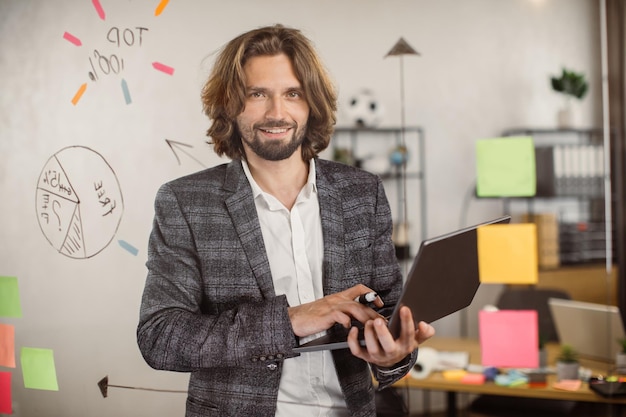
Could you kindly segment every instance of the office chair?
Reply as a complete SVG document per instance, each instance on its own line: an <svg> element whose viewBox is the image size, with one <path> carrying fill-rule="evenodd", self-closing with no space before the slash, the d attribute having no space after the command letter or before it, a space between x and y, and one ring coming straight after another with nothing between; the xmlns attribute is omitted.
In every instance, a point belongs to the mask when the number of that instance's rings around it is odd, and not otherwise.
<svg viewBox="0 0 626 417"><path fill-rule="evenodd" d="M558 342L558 336L549 306L548 301L551 298L572 299L565 291L554 289L539 289L530 287L521 289L507 288L499 295L496 305L499 309L516 310L536 310L538 314L538 320L539 340L545 342Z"/></svg>

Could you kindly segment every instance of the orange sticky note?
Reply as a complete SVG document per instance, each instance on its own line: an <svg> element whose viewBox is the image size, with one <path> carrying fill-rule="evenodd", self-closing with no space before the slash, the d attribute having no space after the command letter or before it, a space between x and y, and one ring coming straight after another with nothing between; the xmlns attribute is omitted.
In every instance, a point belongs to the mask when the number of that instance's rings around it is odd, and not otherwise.
<svg viewBox="0 0 626 417"><path fill-rule="evenodd" d="M582 384L582 380L562 380L552 384L552 388L556 389L571 391L575 391L579 390Z"/></svg>
<svg viewBox="0 0 626 417"><path fill-rule="evenodd" d="M14 336L15 336L14 326L6 324L0 324L0 366L15 368Z"/></svg>
<svg viewBox="0 0 626 417"><path fill-rule="evenodd" d="M477 233L477 238L479 273L479 279L483 283L533 284L538 282L538 262L536 225L532 223L521 223L523 224L489 225L478 228Z"/></svg>
<svg viewBox="0 0 626 417"><path fill-rule="evenodd" d="M481 350L482 366L521 368L537 368L539 363L538 319L537 310L506 310L492 311L480 310L479 315L479 335Z"/></svg>
<svg viewBox="0 0 626 417"><path fill-rule="evenodd" d="M454 380L458 381L462 379L467 373L467 371L463 370L446 370L442 372L443 376L446 380Z"/></svg>

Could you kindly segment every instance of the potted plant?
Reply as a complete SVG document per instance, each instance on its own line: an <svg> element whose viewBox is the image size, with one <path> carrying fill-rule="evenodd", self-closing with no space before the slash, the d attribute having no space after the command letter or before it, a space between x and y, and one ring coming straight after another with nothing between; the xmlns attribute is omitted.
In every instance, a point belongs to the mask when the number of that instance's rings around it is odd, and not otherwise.
<svg viewBox="0 0 626 417"><path fill-rule="evenodd" d="M616 371L621 374L626 373L626 338L622 338L617 340L621 347L621 349L616 355Z"/></svg>
<svg viewBox="0 0 626 417"><path fill-rule="evenodd" d="M557 381L566 380L574 380L579 378L579 370L578 353L572 346L565 344L561 346L561 349L556 363Z"/></svg>
<svg viewBox="0 0 626 417"><path fill-rule="evenodd" d="M563 68L560 76L555 77L551 77L551 83L553 90L565 96L565 104L558 114L558 121L559 127L564 128L571 127L572 123L572 118L571 99L574 98L581 100L586 94L588 90L588 84L584 74L573 71Z"/></svg>

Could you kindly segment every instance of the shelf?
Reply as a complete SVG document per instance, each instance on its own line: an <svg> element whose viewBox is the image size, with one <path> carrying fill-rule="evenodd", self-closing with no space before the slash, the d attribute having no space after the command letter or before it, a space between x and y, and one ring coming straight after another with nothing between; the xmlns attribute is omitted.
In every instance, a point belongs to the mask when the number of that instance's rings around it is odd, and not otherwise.
<svg viewBox="0 0 626 417"><path fill-rule="evenodd" d="M398 127L353 127L341 126L335 128L332 141L333 158L341 162L351 164L378 175L386 183L385 187L390 196L394 191L397 196L397 214L395 222L402 223L402 219L408 220L408 209L402 196L408 196L406 180L410 180L410 185L412 189L417 185L419 196L419 204L420 232L421 240L425 240L427 236L426 194L424 130L420 126ZM407 162L396 164L392 161L392 152L400 150L403 144L405 148ZM395 185L395 190L386 188ZM385 146L387 151L382 151Z"/></svg>
<svg viewBox="0 0 626 417"><path fill-rule="evenodd" d="M535 156L537 192L534 197L503 198L506 213L521 217L522 221L531 221L536 223L540 266L570 265L575 266L605 261L608 235L605 230L604 221L606 200L604 193L606 171L602 138L603 130L598 128L568 129L549 129L516 127L503 132L504 137L524 135L533 137L535 148ZM615 258L614 248L611 257Z"/></svg>

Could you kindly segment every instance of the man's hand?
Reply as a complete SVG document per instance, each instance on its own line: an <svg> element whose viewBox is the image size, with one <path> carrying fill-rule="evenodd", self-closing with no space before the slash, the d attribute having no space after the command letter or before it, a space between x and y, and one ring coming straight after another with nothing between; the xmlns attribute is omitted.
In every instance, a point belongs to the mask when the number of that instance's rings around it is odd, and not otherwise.
<svg viewBox="0 0 626 417"><path fill-rule="evenodd" d="M366 346L364 347L359 344L358 337L358 329L354 328L350 331L348 339L348 344L353 355L373 364L384 367L389 367L399 362L412 352L422 343L434 335L435 331L433 327L424 322L420 322L417 328L415 327L412 314L409 308L405 306L400 309L401 329L400 337L395 341L388 328L386 321L380 317L365 322L365 338Z"/></svg>
<svg viewBox="0 0 626 417"><path fill-rule="evenodd" d="M328 329L337 323L341 324L346 328L351 327L352 318L364 323L381 317L378 313L371 308L356 301L356 298L373 290L362 284L359 284L344 291L329 295L313 302L289 308L288 312L292 325L295 334L300 337L312 335ZM372 304L377 307L381 308L384 304L381 298L377 297Z"/></svg>

